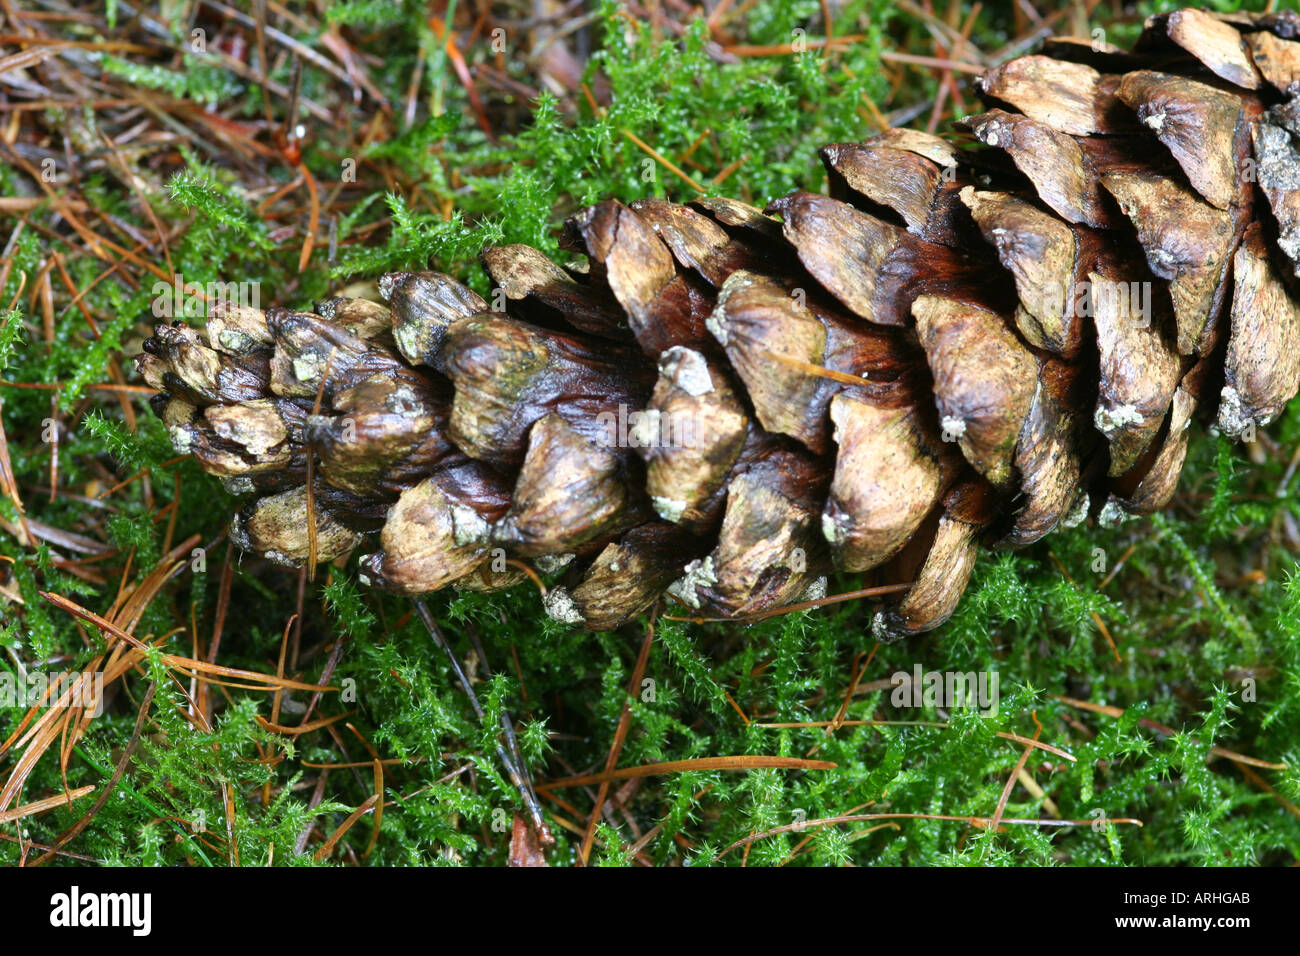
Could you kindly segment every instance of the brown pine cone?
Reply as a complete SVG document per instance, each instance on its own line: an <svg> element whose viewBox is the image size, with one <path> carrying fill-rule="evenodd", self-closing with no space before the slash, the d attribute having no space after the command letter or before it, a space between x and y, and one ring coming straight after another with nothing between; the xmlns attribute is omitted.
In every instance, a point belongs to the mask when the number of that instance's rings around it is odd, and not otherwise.
<svg viewBox="0 0 1300 956"><path fill-rule="evenodd" d="M1194 416L1238 438L1273 420L1300 387L1300 23L1295 13L1221 16L1190 10L1153 18L1132 53L1064 39L989 72L979 83L989 111L966 119L953 142L908 129L822 149L833 195L792 194L761 211L732 200L604 202L570 219L563 239L587 264L563 269L525 245L490 248L482 257L497 289L493 306L448 276L430 272L387 274L379 282L387 304L335 298L309 312L215 308L204 335L183 325L159 327L137 362L175 441L236 492L252 495L231 528L239 545L291 566L334 559L364 545L362 573L373 585L407 593L508 586L521 576L508 556L566 576L545 598L552 617L602 630L626 622L667 592L703 613L737 618L816 594L831 569L865 573L878 583L913 582L900 601L875 616L875 635L885 639L936 627L956 608L980 546L1015 549L1088 517L1104 523L1162 508L1175 490Z"/></svg>

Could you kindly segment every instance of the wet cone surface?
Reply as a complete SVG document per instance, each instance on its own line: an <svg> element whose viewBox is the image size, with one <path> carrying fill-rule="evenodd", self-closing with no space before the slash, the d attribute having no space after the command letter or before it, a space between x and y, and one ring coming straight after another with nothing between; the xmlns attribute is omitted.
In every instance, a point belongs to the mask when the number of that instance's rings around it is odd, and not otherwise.
<svg viewBox="0 0 1300 956"><path fill-rule="evenodd" d="M292 567L357 551L368 583L403 593L506 587L523 578L512 558L563 576L544 601L553 618L598 629L617 627L667 593L705 616L741 617L820 594L832 569L863 573L867 583L913 583L873 621L882 640L936 627L956 608L980 548L1023 548L1061 525L1154 512L1174 494L1193 419L1246 439L1277 416L1300 387L1300 15L1219 15L1187 10L1151 19L1132 53L1064 39L985 74L978 86L988 111L965 119L953 142L908 129L822 149L832 196L797 192L760 210L732 200L604 202L571 218L563 239L586 266L566 270L525 245L491 248L483 254L502 312L445 274L393 273L379 281L384 303L338 298L306 311L215 308L205 330L161 325L137 362L176 445L247 498L231 528L240 546Z"/></svg>

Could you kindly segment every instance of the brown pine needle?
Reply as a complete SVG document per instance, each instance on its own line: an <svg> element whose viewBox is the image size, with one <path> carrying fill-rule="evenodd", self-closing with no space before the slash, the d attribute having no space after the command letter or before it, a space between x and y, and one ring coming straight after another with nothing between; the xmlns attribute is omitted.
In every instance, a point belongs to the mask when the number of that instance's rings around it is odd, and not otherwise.
<svg viewBox="0 0 1300 956"><path fill-rule="evenodd" d="M728 178L739 169L751 157L744 155L726 166L713 178L712 183L713 187L718 187Z"/></svg>
<svg viewBox="0 0 1300 956"><path fill-rule="evenodd" d="M706 128L693 142L683 154L679 162L685 164L696 151L699 147L713 132L711 128Z"/></svg>
<svg viewBox="0 0 1300 956"><path fill-rule="evenodd" d="M606 761L604 778L601 782L579 851L579 860L583 866L587 864L604 803L608 795L610 780L609 774L613 772L631 723L631 703L641 685L655 633L653 614L646 626L646 632L625 693L625 698L616 730Z"/></svg>
<svg viewBox="0 0 1300 956"><path fill-rule="evenodd" d="M345 769L371 767L375 761L361 761L330 763L315 763L307 761L301 761L300 766L316 769ZM414 757L410 758L384 758L380 762L385 765L413 765L425 762L427 758L421 757Z"/></svg>
<svg viewBox="0 0 1300 956"><path fill-rule="evenodd" d="M751 835L737 841L718 854L715 859L719 859L736 849L775 835L843 823L899 819L912 819L957 822L962 822L978 827L988 827L992 822L991 818L980 817L917 813L881 813L877 814L857 814L811 820L789 824ZM1095 819L1077 820L1033 819L1027 818L1004 818L999 823L1003 825L1016 825L1062 827L1089 826L1095 823ZM1142 820L1131 818L1109 818L1108 823L1145 826Z"/></svg>
<svg viewBox="0 0 1300 956"><path fill-rule="evenodd" d="M31 815L41 813L70 803L92 792L96 789L94 785L87 785L65 793L35 801L0 813L0 824L7 824Z"/></svg>
<svg viewBox="0 0 1300 956"><path fill-rule="evenodd" d="M384 778L383 761L368 740L350 721L346 726L362 743L372 757L375 805L374 824L370 838L365 849L362 854L362 859L368 859L375 847L381 830L384 804L383 798L384 788Z"/></svg>
<svg viewBox="0 0 1300 956"><path fill-rule="evenodd" d="M939 729L946 729L950 727L950 723L943 721L925 721L843 720L838 722L832 721L780 722L754 724L756 726L765 729L830 728L834 725L840 727L869 726L915 726ZM1008 732L998 731L995 736L1048 752L1073 762L1077 762L1077 758L1065 751L1045 743Z"/></svg>
<svg viewBox="0 0 1300 956"><path fill-rule="evenodd" d="M750 725L751 721L747 716L744 711L729 693L724 692L724 696L732 708L738 713L742 720L746 725Z"/></svg>
<svg viewBox="0 0 1300 956"><path fill-rule="evenodd" d="M682 170L627 129L621 129L623 135L675 175L681 179L702 196L708 192Z"/></svg>
<svg viewBox="0 0 1300 956"><path fill-rule="evenodd" d="M371 795L346 818L315 853L314 858L317 862L321 862L329 856L338 842L363 815L371 810L378 801L378 795Z"/></svg>
<svg viewBox="0 0 1300 956"><path fill-rule="evenodd" d="M770 609L766 611L742 617L730 618L686 617L665 615L663 619L693 623L724 623L740 625L757 622L768 618L866 597L882 596L908 590L913 585L909 582L861 589L808 601L794 603Z"/></svg>
<svg viewBox="0 0 1300 956"><path fill-rule="evenodd" d="M1026 746L1018 759L1014 769L1008 778L999 799L989 828L995 832L997 831L1008 801L1016 783L1034 747ZM1036 716L1036 712L1033 712L1033 718L1037 727L1033 740L1036 744L1042 728Z"/></svg>
<svg viewBox="0 0 1300 956"><path fill-rule="evenodd" d="M983 66L946 59L888 51L883 51L879 54L881 59L887 62L916 65L977 75L983 74L987 70Z"/></svg>
<svg viewBox="0 0 1300 956"><path fill-rule="evenodd" d="M1115 563L1109 572L1097 586L1099 590L1104 589L1122 568L1129 558L1133 555L1137 548L1137 544L1135 543L1130 545Z"/></svg>
<svg viewBox="0 0 1300 956"><path fill-rule="evenodd" d="M532 582L537 588L541 597L545 598L549 591L535 569L530 565L523 561L508 557L505 561L506 565L515 567L523 572Z"/></svg>
<svg viewBox="0 0 1300 956"><path fill-rule="evenodd" d="M808 833L778 865L780 867L786 866L801 854L802 850L812 841L815 833ZM876 830L888 827L896 829L902 829L898 823L882 823L859 832L860 835L865 835ZM851 814L857 813L874 804L875 800L870 800L849 809L846 813ZM745 849L747 855L753 844L749 844Z"/></svg>
<svg viewBox="0 0 1300 956"><path fill-rule="evenodd" d="M880 641L876 641L870 651L865 654L865 659L855 670L853 679L834 718L826 728L825 732L828 736L843 725L844 719L853 697L856 693L859 683L863 674L881 645ZM859 655L860 660L863 655Z"/></svg>
<svg viewBox="0 0 1300 956"><path fill-rule="evenodd" d="M314 731L338 722L354 715L357 711L349 711L342 714L319 718L306 724L290 726L273 723L260 716L254 716L260 726L273 732L289 736L300 735ZM369 762L363 765L370 765Z"/></svg>
<svg viewBox="0 0 1300 956"><path fill-rule="evenodd" d="M316 685L246 670L217 665L204 661L164 653L159 657L165 665L193 678L191 671L254 681L263 691L276 688L318 691L324 692L338 690L337 687ZM106 632L125 641L140 650L146 650L147 646L137 638L101 617L60 595L42 591L38 592L42 598Z"/></svg>
<svg viewBox="0 0 1300 956"><path fill-rule="evenodd" d="M1116 662L1122 665L1123 661L1116 644L1110 632L1097 612L1093 610L1090 614L1093 621L1109 645ZM1048 554L1067 581L1078 591L1078 586L1057 555L1049 549Z"/></svg>
<svg viewBox="0 0 1300 956"><path fill-rule="evenodd" d="M866 381L865 377L831 369L811 363L806 362L768 350L762 350L764 357L770 358L797 369L807 374L825 378L850 385L861 386Z"/></svg>
<svg viewBox="0 0 1300 956"><path fill-rule="evenodd" d="M1280 793L1246 765L1239 762L1233 762L1239 771L1252 783L1268 794L1285 809L1294 816L1300 818L1300 808L1280 794Z"/></svg>
<svg viewBox="0 0 1300 956"><path fill-rule="evenodd" d="M548 790L591 785L609 781L633 779L671 773L691 771L742 771L756 769L828 770L839 767L835 762L786 757L753 755L737 755L720 757L699 758L648 764L635 767L617 769L609 772L562 778L539 784L538 789Z"/></svg>
<svg viewBox="0 0 1300 956"><path fill-rule="evenodd" d="M89 390L115 392L127 394L152 395L158 391L148 386L136 386L112 384L90 384L84 387ZM0 387L34 390L57 391L64 386L42 383L0 382Z"/></svg>
<svg viewBox="0 0 1300 956"><path fill-rule="evenodd" d="M314 491L316 450L309 445L307 449L306 474L305 486L306 490L306 527L308 547L307 563L305 567L307 580L311 582L315 581L318 552L318 533ZM312 414L319 416L326 382L326 374L322 374L320 383L315 398ZM329 361L326 365L326 373L328 373ZM329 357L333 358L333 350Z"/></svg>
<svg viewBox="0 0 1300 956"><path fill-rule="evenodd" d="M720 0L707 17L706 24L710 31L714 31L724 18L729 9L733 4L734 0Z"/></svg>
<svg viewBox="0 0 1300 956"><path fill-rule="evenodd" d="M99 493L95 496L96 500L101 500L113 494L132 483L150 474L152 468L145 468L108 489ZM163 468L183 462L189 459L188 455L174 457L161 463L158 467Z"/></svg>
<svg viewBox="0 0 1300 956"><path fill-rule="evenodd" d="M282 638L277 665L276 674L279 678L284 676L285 665L290 633L294 623L300 618L296 613L291 615L282 632ZM270 720L271 724L278 724L280 720L280 712L282 700L282 690L275 690L272 700L272 710ZM263 806L269 806L271 782L269 777L263 788Z"/></svg>
<svg viewBox="0 0 1300 956"><path fill-rule="evenodd" d="M306 183L309 195L310 207L309 221L301 250L298 267L300 273L306 272L313 251L320 218L320 202L317 185L314 178L305 165L299 163L298 170Z"/></svg>
<svg viewBox="0 0 1300 956"><path fill-rule="evenodd" d="M1288 768L1288 764L1271 762L1248 756L1216 746L1211 746L1209 753L1238 763L1264 769L1283 770ZM1125 714L1125 709L1113 706L1097 704L1052 693L1050 696L1072 707L1117 718ZM1179 731L1145 718L1140 718L1139 724L1165 736L1175 736Z"/></svg>
<svg viewBox="0 0 1300 956"><path fill-rule="evenodd" d="M762 57L793 54L823 48L848 47L867 38L862 34L854 34L828 39L809 38L802 41L797 47L794 42L774 45L732 45L723 47L726 52L739 57Z"/></svg>

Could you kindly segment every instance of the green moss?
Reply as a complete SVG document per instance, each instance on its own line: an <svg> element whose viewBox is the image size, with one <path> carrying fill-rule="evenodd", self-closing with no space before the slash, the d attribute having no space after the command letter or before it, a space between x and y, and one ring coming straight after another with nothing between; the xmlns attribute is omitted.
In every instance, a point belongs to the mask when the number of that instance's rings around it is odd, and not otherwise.
<svg viewBox="0 0 1300 956"><path fill-rule="evenodd" d="M429 603L461 659L469 661L486 714L480 722L407 602L361 589L350 569L327 569L307 588L296 678L333 684L312 717L343 714L384 759L385 814L370 865L505 862L509 818L524 807L492 750L501 711L512 713L534 778L550 779L602 769L625 705L632 711L618 766L745 753L831 760L835 770L694 771L643 779L596 832L596 863L628 866L634 842L651 862L706 865L752 834L850 813L989 817L1023 748L998 733L1040 738L1077 759L1034 751L1026 770L1063 818L1097 825L979 829L959 820L863 821L781 833L751 844L748 863L961 865L1292 864L1300 854L1300 821L1211 747L1287 764L1288 770L1253 770L1287 800L1300 802L1300 581L1291 536L1299 504L1282 482L1290 450L1300 441L1300 406L1266 431L1278 451L1253 464L1240 446L1202 435L1192 441L1180 497L1157 521L1059 532L1021 554L981 557L969 593L948 626L873 654L838 729L762 725L834 720L870 641L871 604L842 604L740 628L659 620L642 687L626 696L645 622L610 635L584 635L544 619L531 585L498 595L439 593ZM482 131L420 3L334 4L327 15L378 56L371 76L395 110L390 135L359 147L368 114L347 107L303 142L303 162L326 193L339 184L342 161L357 160L354 202L336 219L334 258L322 244L300 276L301 233L267 221L226 156L187 145L179 169L153 192L156 213L177 232L168 252L187 281L259 281L263 304L301 305L388 269L435 266L488 286L473 258L486 242L528 242L556 254L555 229L565 214L598 198L693 197L693 189L635 143L638 138L706 188L760 204L795 188L824 188L816 147L870 133L868 101L890 107L879 51L925 39L925 29L882 0L838 4L835 35L865 34L865 40L828 58L819 52L719 61L698 22L678 41L602 6L587 82L610 90L605 106L567 113L553 96L499 106L529 118L492 143ZM0 666L79 668L100 650L100 637L39 597L52 590L103 614L125 582L136 586L161 559L169 518L159 515L180 491L173 543L198 535L207 564L180 567L135 628L173 654L208 653L224 574L231 578L218 661L273 674L297 595L297 576L228 552L220 538L235 502L190 461L175 461L161 424L133 397L139 427L129 428L115 395L96 390L109 358L138 348L138 330L151 322L152 275L137 288L98 279L106 267L79 244L26 231L18 237L0 314L0 365L6 382L58 385L60 390L0 389L12 464L29 518L113 545L115 559L73 566L0 530L9 590L24 603L0 602ZM115 795L68 849L111 864L229 864L225 783L234 797L230 826L242 865L312 865L293 850L310 826L313 851L375 788L366 747L344 726L291 738L265 730L270 694L216 686L213 728L186 721L188 681L172 681L158 662L129 679L69 762L68 784L104 786L124 751L149 680L157 682L149 723ZM180 69L121 58L107 67L118 83L204 100L227 98L238 116L261 117L261 90L201 62ZM998 713L894 706L883 679L914 668L999 674ZM62 300L52 343L18 286L38 275L51 246L62 255L95 324ZM795 28L820 36L820 3L762 0L749 10L743 43L789 44ZM144 235L153 228L122 184L105 175L80 185L97 207ZM31 839L49 844L86 810L78 803L22 822ZM1012 39L1011 12L994 8L977 18L973 41L991 51ZM27 800L63 789L57 758L47 753L23 788ZM575 787L545 808L584 829L592 798ZM367 815L342 839L331 861L360 862L374 823ZM40 435L52 413L60 418L60 497L48 501L51 448ZM1051 816L1046 801L1018 785L1004 810L1007 818ZM305 63L302 95L328 102L332 78ZM408 127L400 115L416 63L423 63L417 121ZM552 863L573 862L580 839L557 824ZM298 723L311 694L287 695L281 721ZM1079 710L1062 696L1124 709L1119 717ZM329 770L319 803L311 802L320 771L309 764L361 764ZM935 81L923 72L906 102L924 102ZM0 739L16 728L22 710L0 709ZM146 468L150 473L99 501L96 494ZM19 172L0 169L6 194L18 195ZM18 843L0 840L0 862L17 862ZM518 50L505 56L511 76L525 75ZM286 185L300 173L286 164L274 174ZM720 862L737 866L746 852L734 848ZM3 498L0 512L12 525L18 512ZM470 647L479 639L494 677ZM1107 24L1113 42L1133 33Z"/></svg>

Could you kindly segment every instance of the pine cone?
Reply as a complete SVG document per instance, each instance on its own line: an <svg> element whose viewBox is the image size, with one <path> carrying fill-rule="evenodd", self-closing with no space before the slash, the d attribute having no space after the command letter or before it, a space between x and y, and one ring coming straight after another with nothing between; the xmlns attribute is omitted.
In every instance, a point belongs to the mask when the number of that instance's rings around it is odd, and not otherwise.
<svg viewBox="0 0 1300 956"><path fill-rule="evenodd" d="M1151 19L1133 53L1065 39L989 72L979 83L989 111L966 119L952 142L900 128L863 143L825 146L832 196L796 192L761 211L733 200L602 202L568 221L562 242L588 258L585 268L560 268L529 246L492 247L482 258L498 290L498 311L449 276L429 272L387 274L378 285L388 304L334 298L307 312L217 307L203 336L184 325L158 327L137 362L176 444L249 500L234 520L231 536L243 547L290 566L335 559L364 544L361 570L371 584L403 593L510 586L522 560L565 575L545 600L552 617L598 629L615 628L668 592L704 613L737 618L815 594L831 569L867 573L879 583L913 582L901 600L875 616L875 636L886 639L933 628L954 611L980 546L1017 549L1090 516L1103 524L1163 507L1175 490L1194 416L1237 438L1276 418L1300 384L1300 15L1217 15L1187 10Z"/></svg>

